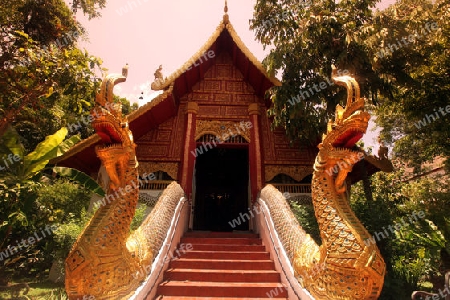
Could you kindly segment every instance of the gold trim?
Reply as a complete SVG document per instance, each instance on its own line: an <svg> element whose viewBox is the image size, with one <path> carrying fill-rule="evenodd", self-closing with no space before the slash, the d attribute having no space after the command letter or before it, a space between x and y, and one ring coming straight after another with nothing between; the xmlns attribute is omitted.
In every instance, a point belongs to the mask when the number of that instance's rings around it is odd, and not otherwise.
<svg viewBox="0 0 450 300"><path fill-rule="evenodd" d="M264 74L266 78L270 80L272 84L276 86L280 86L283 84L275 77L273 77L269 75L262 64L247 47L243 42L235 30L231 23L226 24L226 28L230 34L233 40L240 49L244 54L261 73Z"/></svg>
<svg viewBox="0 0 450 300"><path fill-rule="evenodd" d="M186 136L183 158L183 167L182 176L181 181L182 179L182 185L183 189L187 189L187 176L189 168L189 163L190 153L189 153L192 135L192 122L195 115L191 113L188 113L187 117Z"/></svg>
<svg viewBox="0 0 450 300"><path fill-rule="evenodd" d="M295 166L289 165L291 166L279 165L266 165L265 168L265 178L266 182L268 182L272 180L275 176L280 174L282 173L287 175L291 177L295 180L300 181L308 175L312 174L313 172L313 167L311 166Z"/></svg>
<svg viewBox="0 0 450 300"><path fill-rule="evenodd" d="M94 134L83 140L75 145L67 152L65 154L50 161L51 164L56 164L69 158L79 153L85 149L95 144L100 141L100 137L95 133ZM136 119L166 99L172 94L173 88L173 84L170 88L160 95L155 98L150 102L141 107L127 116L129 123Z"/></svg>
<svg viewBox="0 0 450 300"><path fill-rule="evenodd" d="M163 83L159 86L158 85L158 90L162 90L166 89L169 85L173 84L175 80L181 76L192 64L201 58L205 53L209 51L212 46L216 41L222 32L223 30L227 30L238 47L250 61L270 82L276 86L281 86L282 84L277 78L269 75L261 63L256 57L245 45L234 29L231 23L227 20L222 20L218 26L215 31L203 46L181 67L174 72L168 77L165 78Z"/></svg>
<svg viewBox="0 0 450 300"><path fill-rule="evenodd" d="M260 111L259 108L258 103L251 103L248 107L248 111L249 115L260 115Z"/></svg>
<svg viewBox="0 0 450 300"><path fill-rule="evenodd" d="M139 162L139 168L138 166L139 174L142 174L141 175L145 173L150 174L148 173L153 173L158 171L162 171L166 172L170 177L171 175L172 180L177 180L179 164L178 163L160 162Z"/></svg>
<svg viewBox="0 0 450 300"><path fill-rule="evenodd" d="M173 96L172 91L173 93L173 83L168 89L149 102L144 105L140 107L135 111L128 115L128 119L129 123L130 123L142 115L146 113L151 109L159 104L165 100L170 96L174 97Z"/></svg>
<svg viewBox="0 0 450 300"><path fill-rule="evenodd" d="M249 120L238 122L227 121L205 120L197 120L197 124L195 136L195 140L197 140L202 136L206 134L211 134L215 135L218 139L222 141L222 137L229 136L234 134L242 136L249 144L251 140L250 129L245 126L245 122L252 122Z"/></svg>
<svg viewBox="0 0 450 300"><path fill-rule="evenodd" d="M257 114L253 114L255 115L252 115L253 122L253 126L252 130L254 131L255 141L255 146L254 148L256 153L255 157L256 161L255 160L256 166L256 171L257 189L259 192L262 188L262 167L261 152L261 148L259 130L259 119Z"/></svg>
<svg viewBox="0 0 450 300"><path fill-rule="evenodd" d="M186 113L191 113L198 114L199 109L199 105L195 102L188 102L187 105L186 109Z"/></svg>

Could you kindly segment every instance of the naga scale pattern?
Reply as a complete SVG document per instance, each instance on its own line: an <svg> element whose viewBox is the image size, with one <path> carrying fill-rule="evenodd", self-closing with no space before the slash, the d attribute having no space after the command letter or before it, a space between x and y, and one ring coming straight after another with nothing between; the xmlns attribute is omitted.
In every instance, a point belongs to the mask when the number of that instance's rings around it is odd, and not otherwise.
<svg viewBox="0 0 450 300"><path fill-rule="evenodd" d="M313 239L303 231L296 220L283 196L277 189L270 185L266 186L261 193L261 198L267 203L278 234L290 259L300 283L317 299L377 299L383 286L385 271L385 263L376 245L368 246L363 242L371 236L355 215L349 204L349 194L346 183L347 175L362 156L359 150L355 148L355 144L366 132L370 115L364 111L365 100L361 98L358 84L352 77L346 76L337 77L335 68L332 77L337 84L345 86L348 92L346 108L337 105L335 120L328 123L327 133L323 136L315 162L312 183L312 195L316 218L319 226L322 245L317 245ZM338 173L331 172L336 166L340 166Z"/></svg>
<svg viewBox="0 0 450 300"><path fill-rule="evenodd" d="M69 299L81 299L85 296L93 296L97 299L124 299L132 295L148 274L141 272L146 267L151 265L159 250L167 233L177 205L184 193L181 187L176 182L172 182L163 192L155 207L139 228L131 234L130 227L139 198L138 167L132 133L129 129L127 118L122 116L121 106L113 102L113 89L115 84L126 80L125 76L115 75L109 75L103 80L100 92L96 96L96 105L92 111L93 120L92 125L101 139L101 144L96 147L96 153L105 167L110 180L108 190L105 199L107 204L99 208L84 229L73 246L66 260L65 286Z"/></svg>

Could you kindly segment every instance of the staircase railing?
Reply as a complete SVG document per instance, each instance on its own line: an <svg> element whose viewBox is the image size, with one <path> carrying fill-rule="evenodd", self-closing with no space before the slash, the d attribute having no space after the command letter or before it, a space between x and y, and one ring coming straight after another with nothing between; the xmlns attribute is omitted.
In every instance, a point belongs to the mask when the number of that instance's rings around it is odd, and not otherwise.
<svg viewBox="0 0 450 300"><path fill-rule="evenodd" d="M291 194L311 194L311 184L284 184L274 183L273 186L281 192L283 193L287 192Z"/></svg>
<svg viewBox="0 0 450 300"><path fill-rule="evenodd" d="M130 299L153 299L156 295L156 288L163 279L161 275L167 269L169 261L167 259L177 246L181 238L188 228L188 221L190 209L188 204L188 200L184 197L184 193L180 185L173 181L163 192L150 214L145 220L141 226L145 232L150 247L154 255L154 260L146 265L142 266L142 272L145 272L146 278L144 282Z"/></svg>
<svg viewBox="0 0 450 300"><path fill-rule="evenodd" d="M278 189L271 185L267 185L261 192L257 205L260 213L255 214L255 227L274 258L275 266L282 276L282 281L287 290L289 295L289 299L314 299L299 283L293 267L293 262L294 252L306 237L306 232L302 229L291 210L286 200Z"/></svg>

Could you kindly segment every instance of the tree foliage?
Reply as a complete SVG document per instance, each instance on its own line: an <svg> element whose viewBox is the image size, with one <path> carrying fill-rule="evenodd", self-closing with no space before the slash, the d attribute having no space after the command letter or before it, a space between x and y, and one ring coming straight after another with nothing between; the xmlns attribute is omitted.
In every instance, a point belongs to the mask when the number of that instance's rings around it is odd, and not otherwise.
<svg viewBox="0 0 450 300"><path fill-rule="evenodd" d="M273 88L270 92L273 103L273 108L270 113L274 116L274 126L284 126L289 137L307 142L316 143L321 133L325 131L327 121L334 113L336 104L345 99L345 90L331 83L331 66L335 65L343 74L345 70L355 76L360 83L363 95L375 97L378 93L389 93L384 83L372 68L371 59L363 42L363 36L373 17L370 9L377 2L373 0L355 1L338 1L327 0L306 2L290 0L277 1L259 0L255 6L254 17L251 21L251 29L255 30L256 38L265 46L274 46L264 61L270 73L281 72L283 86Z"/></svg>
<svg viewBox="0 0 450 300"><path fill-rule="evenodd" d="M375 27L380 34L379 38L372 37L367 39L367 44L375 49L394 49L374 59L374 66L394 87L392 97L380 99L380 104L377 108L377 123L382 129L381 135L384 140L394 147L394 152L396 156L410 162L418 168L424 161L429 161L439 155L447 159L450 155L450 127L449 123L450 103L450 53L448 49L450 44L450 3L446 1L436 1L435 3L411 0L406 0L398 3L377 15ZM402 45L397 51L395 45ZM401 72L403 76L393 76Z"/></svg>
<svg viewBox="0 0 450 300"><path fill-rule="evenodd" d="M75 14L80 7L85 15L88 15L89 19L90 19L101 16L100 12L100 9L105 8L106 4L106 0L72 0L72 8Z"/></svg>
<svg viewBox="0 0 450 300"><path fill-rule="evenodd" d="M367 0L360 1L350 0L342 1L326 0L305 2L292 0L273 1L269 0L258 0L255 6L254 18L250 22L257 39L265 46L274 47L264 61L270 73L280 72L284 86L271 89L269 93L273 102L271 113L274 117L274 126L283 126L291 139L298 139L315 143L325 128L327 120L332 116L336 104L345 99L345 91L328 83L333 63L339 70L348 70L360 83L362 95L371 100L377 116L377 123L384 128L380 136L390 145L395 145L394 154L417 165L438 155L449 157L449 118L438 111L439 118L418 129L414 124L448 105L449 101L449 10L449 1L398 0L396 4L383 11L374 11L373 7L377 1ZM317 88L321 83L327 83L323 88Z"/></svg>
<svg viewBox="0 0 450 300"><path fill-rule="evenodd" d="M63 1L58 0L46 1L39 6L39 1L9 1L0 7L0 20L2 27L0 34L0 136L4 133L8 125L13 125L24 138L25 149L32 149L47 136L63 126L72 122L89 113L95 98L95 92L99 84L95 79L95 71L100 69L101 60L92 56L76 47L76 42L84 32L80 25L74 21L70 10ZM90 132L82 132L84 138Z"/></svg>
<svg viewBox="0 0 450 300"><path fill-rule="evenodd" d="M2 160L0 175L0 252L7 251L9 247L16 247L19 241L52 224L70 223L75 218L81 227L86 223L81 214L82 210L87 208L92 191L105 194L98 184L85 174L69 168L58 167L52 169L69 178L65 180L55 179L51 170L46 168L50 160L63 154L80 140L79 136L72 136L66 140L68 129L64 127L54 134L45 138L32 152L26 153L18 135L10 126L0 140L0 156ZM32 273L32 269L39 271L40 265L36 262L41 262L45 265L51 263L51 250L57 250L50 237L44 244L37 248L30 244L15 255L8 256L0 265L0 272L4 273L6 268L12 271L16 267L21 266L21 272L28 275ZM54 247L46 252L44 247Z"/></svg>
<svg viewBox="0 0 450 300"><path fill-rule="evenodd" d="M440 250L445 249L450 250L448 242L450 237L450 221L443 207L447 206L450 200L449 191L450 186L448 182L437 177L426 177L413 181L408 181L408 176L405 175L405 165L397 163L395 172L390 174L380 172L371 177L373 196L373 201L367 201L362 181L352 187L351 203L355 212L369 232L373 235L387 265L387 271L384 287L380 299L410 299L411 291L416 290L426 282L435 283L443 279L440 257ZM402 225L395 229L396 224ZM421 212L421 217L415 217ZM394 228L392 232L389 227Z"/></svg>

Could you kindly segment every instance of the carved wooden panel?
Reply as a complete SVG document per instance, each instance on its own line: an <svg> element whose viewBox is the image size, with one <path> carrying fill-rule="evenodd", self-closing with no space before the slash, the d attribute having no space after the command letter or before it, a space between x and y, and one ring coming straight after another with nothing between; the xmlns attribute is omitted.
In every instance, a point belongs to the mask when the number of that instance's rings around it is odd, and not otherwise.
<svg viewBox="0 0 450 300"><path fill-rule="evenodd" d="M170 141L171 136L172 132L171 130L159 130L157 133L157 137L158 141Z"/></svg>
<svg viewBox="0 0 450 300"><path fill-rule="evenodd" d="M213 100L216 102L220 102L231 103L233 100L233 95L231 94L226 94L218 93L220 94L215 94Z"/></svg>
<svg viewBox="0 0 450 300"><path fill-rule="evenodd" d="M182 103L179 108L178 115L176 120L177 122L174 126L174 137L172 141L172 150L171 157L175 160L180 160L180 162L183 155L184 147L185 134L186 114L184 113L185 109L185 107Z"/></svg>
<svg viewBox="0 0 450 300"><path fill-rule="evenodd" d="M226 91L229 92L234 92L241 93L245 91L245 84L244 82L234 81L228 81L226 85Z"/></svg>
<svg viewBox="0 0 450 300"><path fill-rule="evenodd" d="M154 141L156 138L157 134L157 130L152 130L150 131L136 141L137 144L137 141L142 142L150 141Z"/></svg>
<svg viewBox="0 0 450 300"><path fill-rule="evenodd" d="M240 135L245 138L246 142L250 142L250 129L245 126L245 122L250 122L249 120L240 122L221 121L203 120L197 120L197 125L196 129L195 140L199 139L202 135L207 134L212 134L219 138L226 136L235 135Z"/></svg>
<svg viewBox="0 0 450 300"><path fill-rule="evenodd" d="M205 115L206 116L218 116L218 118L221 114L221 107L219 106L213 106L201 105L203 106L199 106L199 116Z"/></svg>
<svg viewBox="0 0 450 300"><path fill-rule="evenodd" d="M217 65L217 78L232 78L233 76L233 66L231 65Z"/></svg>
<svg viewBox="0 0 450 300"><path fill-rule="evenodd" d="M202 82L201 82L199 86L199 87L205 91L213 91L215 92L222 91L222 81L216 80L206 80Z"/></svg>
<svg viewBox="0 0 450 300"><path fill-rule="evenodd" d="M227 105L225 114L228 116L233 116L248 117L248 107L244 106L228 106Z"/></svg>
<svg viewBox="0 0 450 300"><path fill-rule="evenodd" d="M182 151L181 147L184 141L184 115L183 111L179 111L177 116L167 120L154 129L150 131L142 137L136 141L137 146L136 151L137 157L139 162L143 162L151 160L167 161L168 160L181 160Z"/></svg>
<svg viewBox="0 0 450 300"><path fill-rule="evenodd" d="M172 179L177 180L178 174L179 163L173 162L161 162L153 161L151 162L140 162L139 164L138 171L139 169L139 174L149 173L153 173L158 171L162 171L167 173Z"/></svg>
<svg viewBox="0 0 450 300"><path fill-rule="evenodd" d="M192 96L192 100L196 102L207 102L212 101L212 96L214 95L203 93L193 93Z"/></svg>
<svg viewBox="0 0 450 300"><path fill-rule="evenodd" d="M272 132L270 122L266 114L262 114L261 117L262 145L263 157L265 165L278 164L296 164L308 166L313 165L315 156L316 156L317 152L316 148L309 147L305 147L300 151L300 145L295 145L291 146L289 141L285 134L284 129L278 129Z"/></svg>
<svg viewBox="0 0 450 300"><path fill-rule="evenodd" d="M137 149L137 154L141 157L146 160L150 158L161 157L167 157L169 151L169 145L141 144L143 145L138 146Z"/></svg>
<svg viewBox="0 0 450 300"><path fill-rule="evenodd" d="M242 103L246 103L248 104L258 102L258 98L256 95L252 94L239 94L235 96L236 100L236 102Z"/></svg>
<svg viewBox="0 0 450 300"><path fill-rule="evenodd" d="M304 178L309 175L313 173L313 168L312 166L290 165L266 165L265 168L265 178L266 182L270 181L277 175L281 174L285 174L291 177L296 181L300 181Z"/></svg>

